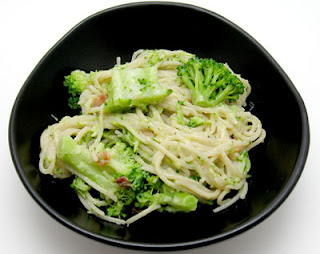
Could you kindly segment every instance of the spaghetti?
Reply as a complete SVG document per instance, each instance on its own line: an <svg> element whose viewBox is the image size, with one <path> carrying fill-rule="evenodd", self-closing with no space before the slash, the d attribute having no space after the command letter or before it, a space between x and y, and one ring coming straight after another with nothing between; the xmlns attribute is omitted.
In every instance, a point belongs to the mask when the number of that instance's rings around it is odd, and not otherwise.
<svg viewBox="0 0 320 254"><path fill-rule="evenodd" d="M107 215L104 209L110 201L116 201L117 197L111 192L100 187L96 183L67 165L57 157L58 146L61 138L65 136L70 136L78 143L83 145L89 150L94 161L99 161L98 148L103 144L107 144L116 140L123 140L128 133L134 137L135 144L131 144L134 148L136 162L140 164L142 169L153 175L157 175L162 182L175 190L193 195L201 202L206 203L216 201L217 206L213 211L218 212L230 206L240 199L244 199L248 190L247 180L250 161L246 161L245 169L243 162L238 158L265 140L266 133L259 119L244 109L247 97L250 93L251 89L249 82L237 75L245 87L245 91L234 103L221 103L214 107L201 107L192 104L190 91L177 75L177 67L194 56L184 51L155 50L139 50L133 54L131 62L121 64L118 58L116 66L110 70L100 71L82 93L79 100L82 114L71 117L64 117L61 121L50 126L42 133L40 141L41 148L39 168L43 174L49 174L62 179L75 175L80 178L93 189L103 194L103 198L94 198L89 191L85 196L78 194L80 201L89 212L104 220L119 224L129 224L155 210L161 210L161 204L153 203L128 219L116 218ZM124 68L130 69L145 68L149 66L156 66L158 73L158 80L163 88L172 90L172 93L158 104L148 106L148 110L144 111L137 107L133 111L125 113L104 113L104 101L107 94L107 86L111 79L114 70ZM196 118L204 120L198 125L193 125L191 120ZM182 113L183 124L179 123L177 115ZM91 138L89 142L83 143L84 138L89 135ZM109 136L103 135L106 130L110 132Z"/></svg>

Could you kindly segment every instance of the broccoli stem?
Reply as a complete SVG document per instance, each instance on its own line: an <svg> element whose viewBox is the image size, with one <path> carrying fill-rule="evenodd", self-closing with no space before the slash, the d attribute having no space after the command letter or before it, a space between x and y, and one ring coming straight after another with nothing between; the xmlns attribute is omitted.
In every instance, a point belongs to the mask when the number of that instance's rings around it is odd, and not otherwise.
<svg viewBox="0 0 320 254"><path fill-rule="evenodd" d="M63 136L60 140L57 153L57 157L62 160L65 165L71 170L73 174L77 175L84 180L89 181L88 184L92 183L100 189L98 190L108 196L114 196L115 191L118 189L117 184L113 182L113 177L106 172L110 170L107 166L100 166L97 162L92 159L90 151L82 145L78 145L75 140L68 136ZM105 173L102 172L105 171Z"/></svg>
<svg viewBox="0 0 320 254"><path fill-rule="evenodd" d="M164 205L169 205L162 208L170 212L188 212L195 211L197 207L197 205L198 199L192 195L187 193L174 191L172 192L167 192L155 194L155 199L157 204Z"/></svg>

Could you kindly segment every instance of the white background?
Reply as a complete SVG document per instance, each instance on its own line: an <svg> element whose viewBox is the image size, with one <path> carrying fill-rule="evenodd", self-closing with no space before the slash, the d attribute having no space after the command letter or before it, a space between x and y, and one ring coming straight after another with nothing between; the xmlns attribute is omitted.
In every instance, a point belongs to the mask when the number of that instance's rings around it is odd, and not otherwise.
<svg viewBox="0 0 320 254"><path fill-rule="evenodd" d="M320 96L320 67L320 14L320 1L316 0L293 1L267 0L263 1L235 0L199 0L186 2L209 9L227 18L245 30L266 48L292 80L305 102L310 120L311 140L309 155L303 174L293 192L281 207L266 220L247 232L226 241L205 247L189 250L183 253L212 253L270 253L275 254L320 253L320 183ZM138 252L109 246L84 237L64 227L46 214L27 193L19 179L11 160L8 145L8 123L12 106L16 96L27 77L45 53L67 32L76 24L93 13L112 6L133 1L112 0L96 1L66 1L24 1L0 0L0 83L1 87L0 96L1 110L0 117L0 164L0 191L1 195L0 204L0 253L78 253L106 253L125 254Z"/></svg>

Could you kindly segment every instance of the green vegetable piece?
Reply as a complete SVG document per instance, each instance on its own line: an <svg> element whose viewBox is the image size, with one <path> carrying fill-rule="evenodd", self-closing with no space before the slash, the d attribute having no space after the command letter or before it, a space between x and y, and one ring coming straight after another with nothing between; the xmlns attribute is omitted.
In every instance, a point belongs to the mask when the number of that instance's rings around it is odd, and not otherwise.
<svg viewBox="0 0 320 254"><path fill-rule="evenodd" d="M247 174L249 171L251 167L251 162L249 156L248 151L245 150L237 159L237 160L241 162L240 166L240 170L243 174Z"/></svg>
<svg viewBox="0 0 320 254"><path fill-rule="evenodd" d="M125 218L128 216L123 212L124 208L124 203L120 201L117 201L111 205L106 209L107 213L108 216L121 218Z"/></svg>
<svg viewBox="0 0 320 254"><path fill-rule="evenodd" d="M107 215L109 216L121 218L127 218L128 215L126 211L126 208L135 200L136 194L132 189L128 188L120 190L116 193L118 199L117 202L112 203L106 210L107 210Z"/></svg>
<svg viewBox="0 0 320 254"><path fill-rule="evenodd" d="M185 124L184 123L184 119L183 114L181 107L182 106L184 102L182 101L178 101L177 104L176 108L177 112L177 122L181 125Z"/></svg>
<svg viewBox="0 0 320 254"><path fill-rule="evenodd" d="M86 197L86 193L91 189L91 186L90 186L84 182L81 178L76 176L71 185L70 186L74 189L75 189L76 192L84 198Z"/></svg>
<svg viewBox="0 0 320 254"><path fill-rule="evenodd" d="M187 193L178 191L166 185L157 177L149 174L149 176L147 177L149 185L148 183L144 188L140 190L136 197L135 207L143 208L151 205L152 204L157 204L161 205L161 210L172 212L190 212L196 210L197 206L198 199L192 195Z"/></svg>
<svg viewBox="0 0 320 254"><path fill-rule="evenodd" d="M121 218L127 218L130 213L131 213L133 206L137 208L143 208L148 206L152 203L154 199L153 195L153 191L156 191L159 186L160 181L157 176L149 174L150 173L139 168L134 168L126 177L130 185L116 192L118 200L110 205L107 209L107 213L109 216L113 216ZM120 174L116 173L114 178L118 178L125 177Z"/></svg>
<svg viewBox="0 0 320 254"><path fill-rule="evenodd" d="M143 189L144 187L145 180L149 173L143 170L135 168L133 168L133 169L128 176L128 181L130 182L131 186L131 188L135 191L139 191Z"/></svg>
<svg viewBox="0 0 320 254"><path fill-rule="evenodd" d="M137 200L136 204L135 202L135 207L138 207L143 208L148 206L154 202L154 199L153 190L151 189L144 192L139 193L136 198Z"/></svg>
<svg viewBox="0 0 320 254"><path fill-rule="evenodd" d="M133 151L135 152L137 151L140 144L140 141L130 132L125 128L123 128L122 131L123 135L122 140L129 144L132 148L133 146Z"/></svg>
<svg viewBox="0 0 320 254"><path fill-rule="evenodd" d="M106 148L106 150L110 156L110 160L106 164L108 168L112 168L114 173L115 172L116 172L126 176L130 174L130 172L134 169L140 168L141 166L140 164L135 161L134 156L135 155L132 147L125 145L127 144L121 141L118 141L115 145L110 148Z"/></svg>
<svg viewBox="0 0 320 254"><path fill-rule="evenodd" d="M76 141L69 136L63 136L60 140L58 147L57 156L60 159L69 167L75 171L75 174L79 174L86 177L92 181L107 193L114 193L118 188L117 184L112 180L114 180L112 176L107 174L103 174L103 170L107 172L111 170L107 165L102 166L92 159L90 151L85 147L76 143Z"/></svg>
<svg viewBox="0 0 320 254"><path fill-rule="evenodd" d="M187 193L177 191L172 188L167 186L160 180L158 176L151 174L141 169L141 165L134 160L134 155L133 148L126 145L126 143L119 141L111 147L105 148L110 157L106 164L102 164L92 159L90 151L85 146L77 144L75 140L69 136L65 136L60 139L57 154L58 158L63 161L65 165L72 169L74 173L87 178L100 187L102 194L106 194L111 193L117 197L117 202L111 201L106 207L107 216L122 218L126 218L132 213L131 210L133 205L137 208L144 208L156 203L161 205L163 210L174 212L188 212L196 210L198 201L196 197ZM76 177L71 185L78 193L84 197L91 187L80 177ZM128 186L122 187L117 184L117 177L126 177L129 183Z"/></svg>
<svg viewBox="0 0 320 254"><path fill-rule="evenodd" d="M83 91L87 88L88 84L92 81L98 72L93 72L87 73L81 70L74 70L67 76L65 76L64 85L64 86L68 87L68 92L71 96L68 101L68 105L73 109L79 109L80 105L78 104L79 100L79 97Z"/></svg>
<svg viewBox="0 0 320 254"><path fill-rule="evenodd" d="M104 113L120 112L124 112L129 110L134 107L138 107L144 110L148 104L156 104L160 103L163 99L172 93L172 90L168 89L164 89L160 84L158 80L157 69L156 67L146 67L148 68L126 69L121 69L113 70L112 77L112 82L107 88L108 93L108 97L105 103Z"/></svg>
<svg viewBox="0 0 320 254"><path fill-rule="evenodd" d="M177 191L172 188L165 185L163 185L163 192L159 193L158 193L154 195L157 203L162 205L162 208L167 211L172 212L188 212L195 211L197 207L197 205L198 199L192 195L184 192Z"/></svg>
<svg viewBox="0 0 320 254"><path fill-rule="evenodd" d="M190 58L187 63L184 64L177 67L178 73L177 73L190 90L192 95L192 104L204 107L213 107L222 102L232 102L238 99L240 94L243 94L245 90L245 86L236 75L232 74L223 64L210 59Z"/></svg>
<svg viewBox="0 0 320 254"><path fill-rule="evenodd" d="M193 128L200 126L207 123L209 123L211 122L203 118L197 117L191 117L188 124L187 123L188 127Z"/></svg>

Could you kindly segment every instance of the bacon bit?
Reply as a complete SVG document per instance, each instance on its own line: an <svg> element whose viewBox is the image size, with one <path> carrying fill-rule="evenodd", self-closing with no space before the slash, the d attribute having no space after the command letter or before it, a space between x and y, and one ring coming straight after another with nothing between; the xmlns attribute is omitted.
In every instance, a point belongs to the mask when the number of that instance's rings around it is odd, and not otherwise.
<svg viewBox="0 0 320 254"><path fill-rule="evenodd" d="M240 138L236 137L233 133L231 136L232 139L237 140Z"/></svg>
<svg viewBox="0 0 320 254"><path fill-rule="evenodd" d="M116 177L116 182L119 186L120 187L129 188L131 187L129 182L127 178L128 177L122 176L117 178Z"/></svg>
<svg viewBox="0 0 320 254"><path fill-rule="evenodd" d="M93 107L97 107L100 106L106 101L107 97L105 94L102 94L100 95L96 98L94 100L92 104Z"/></svg>
<svg viewBox="0 0 320 254"><path fill-rule="evenodd" d="M237 153L243 150L244 148L244 146L241 146L233 150L233 152Z"/></svg>
<svg viewBox="0 0 320 254"><path fill-rule="evenodd" d="M154 132L152 130L144 129L140 129L140 133L148 137L152 138L154 136Z"/></svg>
<svg viewBox="0 0 320 254"><path fill-rule="evenodd" d="M97 154L98 159L97 163L101 166L104 166L110 159L110 155L105 151L101 152Z"/></svg>

